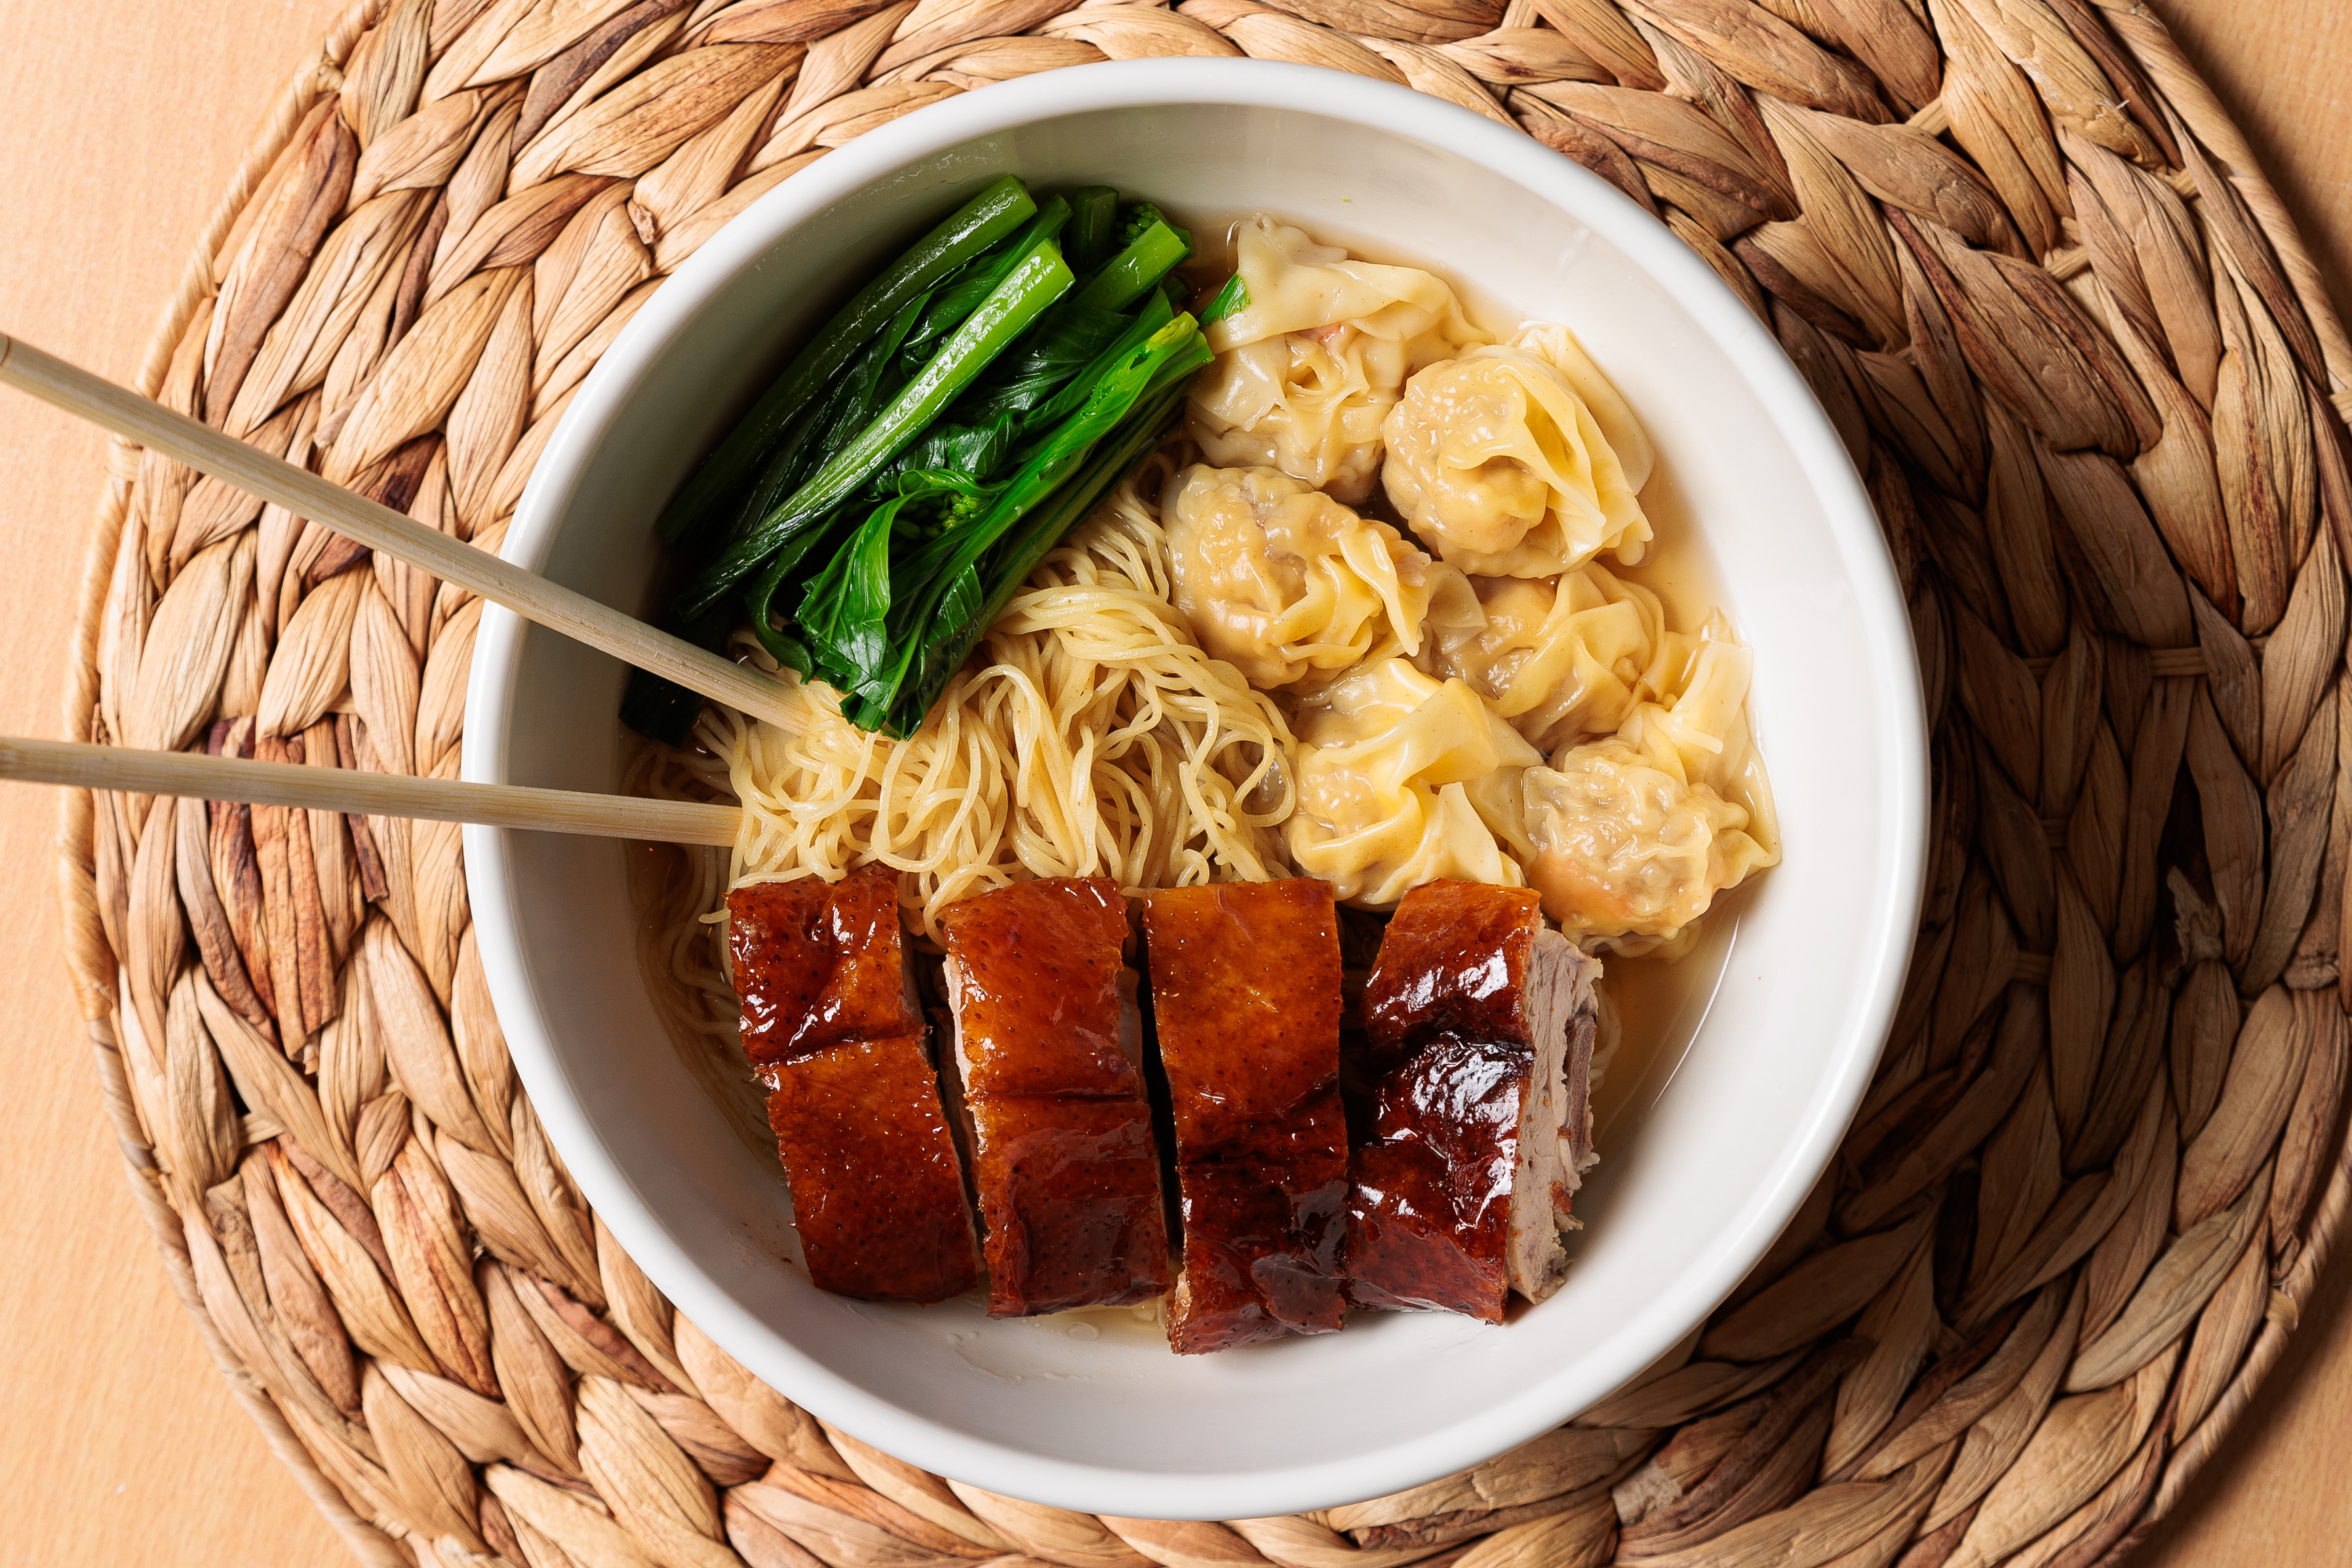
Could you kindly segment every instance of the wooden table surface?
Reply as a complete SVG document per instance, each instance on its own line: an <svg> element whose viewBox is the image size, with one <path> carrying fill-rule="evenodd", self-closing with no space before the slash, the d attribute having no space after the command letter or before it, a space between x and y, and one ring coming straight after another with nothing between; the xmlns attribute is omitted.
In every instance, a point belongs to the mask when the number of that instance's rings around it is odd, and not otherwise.
<svg viewBox="0 0 2352 1568"><path fill-rule="evenodd" d="M16 1523L0 1531L0 1564L137 1563L150 1568L337 1563L344 1552L232 1401L178 1305L134 1208L65 978L54 906L56 803L47 793L0 787L0 995L13 999L16 1033L0 1115L0 1491ZM0 231L0 328L126 382L202 223L276 89L343 0L123 0L90 6L0 1L0 168L10 171ZM2297 1338L2238 1433L2140 1561L2151 1568L2261 1568L2352 1559L2352 1258L2336 1258ZM2342 301L2352 301L2352 8L2336 0L2155 0L2264 155ZM27 400L0 393L0 733L58 734L86 529L101 475L101 437Z"/></svg>

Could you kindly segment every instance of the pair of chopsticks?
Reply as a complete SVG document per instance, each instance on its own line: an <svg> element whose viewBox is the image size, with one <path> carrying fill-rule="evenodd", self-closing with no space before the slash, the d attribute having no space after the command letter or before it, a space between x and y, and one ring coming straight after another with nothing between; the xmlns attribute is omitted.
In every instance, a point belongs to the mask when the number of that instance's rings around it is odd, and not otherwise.
<svg viewBox="0 0 2352 1568"><path fill-rule="evenodd" d="M0 381L501 606L533 622L751 716L792 726L780 683L520 568L23 342L0 334ZM740 814L733 807L433 779L87 744L0 738L0 779L267 805L691 844L731 845Z"/></svg>

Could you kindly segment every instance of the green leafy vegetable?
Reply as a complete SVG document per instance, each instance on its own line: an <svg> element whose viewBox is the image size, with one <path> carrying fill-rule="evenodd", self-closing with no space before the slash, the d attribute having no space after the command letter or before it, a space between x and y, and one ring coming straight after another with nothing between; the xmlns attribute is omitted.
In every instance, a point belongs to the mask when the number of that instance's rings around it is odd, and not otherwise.
<svg viewBox="0 0 2352 1568"><path fill-rule="evenodd" d="M1175 383L1150 394L1091 458L1066 480L1016 536L1001 543L989 568L996 587L982 597L977 566L960 574L938 613L936 625L951 629L922 649L918 683L900 697L887 727L903 736L919 726L949 680L1046 553L1093 509L1104 492L1156 445L1173 421L1183 395L1181 374Z"/></svg>
<svg viewBox="0 0 2352 1568"><path fill-rule="evenodd" d="M1097 378L1080 406L1037 444L979 518L929 540L911 561L905 592L897 595L889 619L889 639L898 649L894 668L861 685L862 702L851 712L852 721L905 735L919 725L941 686L986 626L969 613L973 595L998 577L984 563L992 548L1084 466L1097 443L1121 423L1145 396L1205 363L1210 354L1192 317L1174 317Z"/></svg>
<svg viewBox="0 0 2352 1568"><path fill-rule="evenodd" d="M693 474L663 511L656 528L663 539L675 546L696 534L748 483L788 426L904 305L1004 238L1039 210L1020 180L1008 175L992 182L924 237L833 316L746 416Z"/></svg>
<svg viewBox="0 0 2352 1568"><path fill-rule="evenodd" d="M1118 242L1122 247L1130 245L1153 226L1170 223L1162 210L1150 202L1143 201L1127 205L1121 211Z"/></svg>
<svg viewBox="0 0 2352 1568"><path fill-rule="evenodd" d="M969 474L988 474L998 470L1013 448L1020 422L1009 411L977 426L952 424L944 419L931 426L918 442L905 450L891 465L891 472L908 473L922 470L948 470Z"/></svg>
<svg viewBox="0 0 2352 1568"><path fill-rule="evenodd" d="M779 548L812 528L852 494L919 433L982 369L1075 281L1053 238L1040 237L1020 257L996 289L946 341L930 362L857 434L690 584L677 604L679 616L690 620L707 612Z"/></svg>
<svg viewBox="0 0 2352 1568"><path fill-rule="evenodd" d="M903 387L912 373L898 363L904 342L924 311L928 297L910 301L859 356L814 410L793 432L762 472L726 539L730 543L754 531L778 504L805 483L828 452L835 451L866 426Z"/></svg>
<svg viewBox="0 0 2352 1568"><path fill-rule="evenodd" d="M802 563L814 555L816 547L837 536L836 516L822 526L809 530L780 549L761 571L744 597L743 605L753 632L779 662L806 679L816 671L815 657L805 642L779 627L776 601L797 576ZM725 615L723 606L713 614Z"/></svg>
<svg viewBox="0 0 2352 1568"><path fill-rule="evenodd" d="M890 569L892 533L906 497L899 497L876 509L812 587L799 619L823 668L847 677L837 683L853 691L869 685L887 659L886 620L891 601Z"/></svg>
<svg viewBox="0 0 2352 1568"><path fill-rule="evenodd" d="M952 415L975 425L1005 414L1023 415L1055 393L1121 336L1129 321L1118 310L1098 308L1074 297L1058 304L1018 343L998 359L960 400Z"/></svg>
<svg viewBox="0 0 2352 1568"><path fill-rule="evenodd" d="M672 628L716 649L742 618L778 664L835 687L853 722L905 735L919 726L941 689L1040 559L1169 426L1188 378L1211 357L1198 322L1181 310L1191 288L1171 270L1192 252L1191 238L1149 203L1122 205L1109 187L1088 187L1037 203L1013 182L998 182L845 306L664 513L661 530L679 551L688 578L669 616ZM624 719L648 734L682 741L700 699L640 672L624 701Z"/></svg>
<svg viewBox="0 0 2352 1568"><path fill-rule="evenodd" d="M1042 430L1051 428L1077 409L1101 375L1172 320L1175 313L1162 294L1150 293L1133 316L1126 319L1121 333L1055 394L1030 412L1028 425Z"/></svg>
<svg viewBox="0 0 2352 1568"><path fill-rule="evenodd" d="M798 621L815 647L820 670L845 695L885 695L894 558L932 532L986 504L993 490L968 476L944 470L920 470L900 476L898 493L877 507L830 564L809 584Z"/></svg>

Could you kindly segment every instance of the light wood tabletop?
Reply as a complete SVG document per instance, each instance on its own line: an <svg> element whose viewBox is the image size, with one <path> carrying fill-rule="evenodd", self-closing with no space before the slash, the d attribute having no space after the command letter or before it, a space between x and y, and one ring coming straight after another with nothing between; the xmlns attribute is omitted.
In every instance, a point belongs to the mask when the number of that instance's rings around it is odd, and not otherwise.
<svg viewBox="0 0 2352 1568"><path fill-rule="evenodd" d="M0 1134L0 1343L13 1347L0 1394L0 1487L15 1522L0 1533L0 1564L136 1563L151 1568L338 1563L344 1552L236 1405L178 1305L131 1198L63 968L54 900L56 801L46 790L0 784L0 995L13 1000L16 1034ZM7 222L0 227L0 329L126 382L202 223L273 93L344 0L124 0L97 7L0 0L0 167L10 171ZM2263 1568L2352 1560L2352 1258L2336 1258L2289 1350L2230 1445L2138 1561L2151 1568ZM2352 8L2339 0L2153 0L2263 153L2342 302L2352 298ZM23 397L0 396L0 733L58 735L86 530L102 474L102 437Z"/></svg>

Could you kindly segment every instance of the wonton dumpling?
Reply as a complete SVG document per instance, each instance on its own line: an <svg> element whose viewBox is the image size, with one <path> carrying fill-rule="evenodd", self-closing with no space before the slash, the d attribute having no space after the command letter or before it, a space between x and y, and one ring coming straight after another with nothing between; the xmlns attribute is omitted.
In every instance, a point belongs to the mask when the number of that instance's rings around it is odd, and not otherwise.
<svg viewBox="0 0 2352 1568"><path fill-rule="evenodd" d="M1388 494L1414 531L1447 562L1475 576L1551 577L1578 568L1606 549L1629 564L1639 561L1652 532L1637 496L1654 463L1651 447L1623 404L1564 328L1531 324L1508 345L1486 345L1415 374L1381 423L1388 453L1382 474ZM1622 454L1592 405L1578 390L1581 380L1601 395L1616 436L1629 445ZM1558 353L1577 364L1574 377L1548 356Z"/></svg>
<svg viewBox="0 0 2352 1568"><path fill-rule="evenodd" d="M1748 742L1743 710L1753 658L1714 616L1689 664L1686 683L1670 704L1641 702L1614 737L1563 748L1549 767L1529 768L1522 776L1524 821L1533 849L1527 875L1565 934L1580 944L1638 952L1677 944L1720 890L1738 886L1750 871L1778 863L1777 824Z"/></svg>
<svg viewBox="0 0 2352 1568"><path fill-rule="evenodd" d="M1349 260L1342 248L1317 245L1303 231L1258 215L1239 226L1237 268L1249 302L1206 329L1216 360L1192 383L1187 430L1210 461L1223 467L1270 466L1352 503L1368 497L1381 459L1381 422L1412 373L1487 340L1465 320L1449 285L1425 270Z"/></svg>
<svg viewBox="0 0 2352 1568"><path fill-rule="evenodd" d="M1440 879L1460 879L1503 886L1525 885L1517 855L1533 847L1519 821L1520 777L1543 758L1460 680L1436 681L1401 658L1390 658L1336 680L1295 716L1297 807L1287 827L1290 851L1301 872L1330 881L1340 900L1362 905L1391 905L1412 888Z"/></svg>
<svg viewBox="0 0 2352 1568"><path fill-rule="evenodd" d="M1420 666L1435 676L1463 678L1532 742L1546 748L1618 730L1640 701L1666 699L1697 644L1692 636L1666 631L1662 605L1654 594L1593 563L1555 580L1468 576L1444 564L1436 565Z"/></svg>
<svg viewBox="0 0 2352 1568"><path fill-rule="evenodd" d="M1717 889L1737 884L1755 860L1745 852L1747 812L1655 763L1654 753L1613 737L1565 751L1555 768L1530 768L1524 778L1528 822L1538 848L1528 875L1562 933L1581 945L1621 946L1636 938L1643 949L1675 941L1708 909Z"/></svg>
<svg viewBox="0 0 2352 1568"><path fill-rule="evenodd" d="M1591 413L1620 465L1627 486L1636 496L1645 488L1654 468L1654 452L1646 433L1623 398L1567 327L1555 323L1528 322L1512 340L1512 345L1538 355L1560 372Z"/></svg>
<svg viewBox="0 0 2352 1568"><path fill-rule="evenodd" d="M1162 522L1171 549L1174 601L1208 652L1234 665L1261 690L1288 686L1401 647L1409 654L1420 648L1432 562L1385 522L1365 519L1303 481L1266 468L1224 469L1196 464L1171 476L1162 498Z"/></svg>

